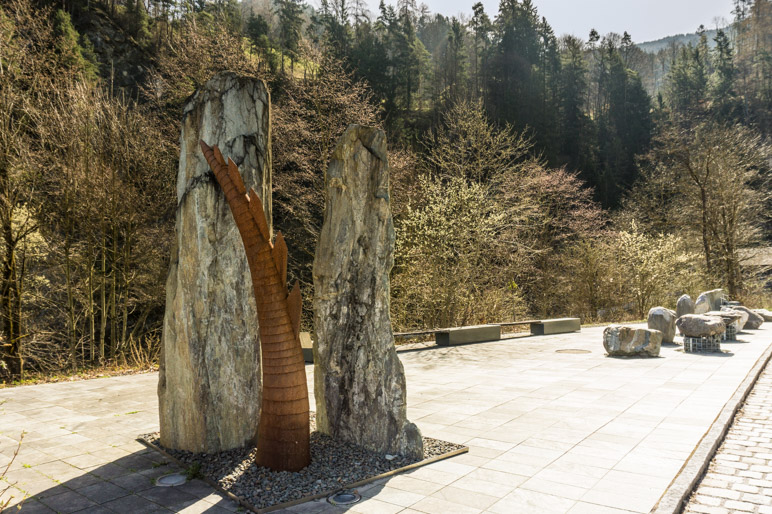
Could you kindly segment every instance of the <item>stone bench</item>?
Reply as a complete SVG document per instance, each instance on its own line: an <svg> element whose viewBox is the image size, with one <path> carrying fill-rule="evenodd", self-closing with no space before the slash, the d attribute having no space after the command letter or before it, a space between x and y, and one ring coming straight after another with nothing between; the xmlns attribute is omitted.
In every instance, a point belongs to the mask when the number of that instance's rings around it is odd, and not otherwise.
<svg viewBox="0 0 772 514"><path fill-rule="evenodd" d="M447 346L478 342L501 340L501 327L498 325L488 325L470 326L453 328L437 331L435 333L435 341L438 346Z"/></svg>
<svg viewBox="0 0 772 514"><path fill-rule="evenodd" d="M543 320L536 322L530 323L531 335L545 335L565 333L580 331L581 327L580 320L579 318L562 318L558 319Z"/></svg>

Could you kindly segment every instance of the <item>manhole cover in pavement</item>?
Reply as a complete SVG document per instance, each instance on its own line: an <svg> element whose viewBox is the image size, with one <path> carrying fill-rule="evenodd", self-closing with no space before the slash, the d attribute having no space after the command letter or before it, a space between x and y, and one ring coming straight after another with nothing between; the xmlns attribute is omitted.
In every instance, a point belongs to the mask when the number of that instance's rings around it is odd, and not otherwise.
<svg viewBox="0 0 772 514"><path fill-rule="evenodd" d="M168 487L172 487L184 484L187 480L185 476L181 474L177 473L173 473L159 477L156 481L156 486Z"/></svg>
<svg viewBox="0 0 772 514"><path fill-rule="evenodd" d="M560 349L555 351L557 352L555 353L572 354L586 354L591 353L591 351L582 349Z"/></svg>
<svg viewBox="0 0 772 514"><path fill-rule="evenodd" d="M335 494L328 497L328 502L334 505L350 505L356 503L361 499L360 495L353 492L347 491L343 491Z"/></svg>

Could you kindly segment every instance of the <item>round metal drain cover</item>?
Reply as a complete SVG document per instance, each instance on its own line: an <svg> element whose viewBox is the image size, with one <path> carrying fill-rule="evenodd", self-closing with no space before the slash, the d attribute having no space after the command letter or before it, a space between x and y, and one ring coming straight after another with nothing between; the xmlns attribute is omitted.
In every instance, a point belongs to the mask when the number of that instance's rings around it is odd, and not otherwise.
<svg viewBox="0 0 772 514"><path fill-rule="evenodd" d="M572 354L586 354L591 353L591 351L582 349L560 349L555 351L557 352L555 353Z"/></svg>
<svg viewBox="0 0 772 514"><path fill-rule="evenodd" d="M349 491L344 491L332 495L328 498L328 502L334 505L350 505L358 502L361 498L359 494Z"/></svg>
<svg viewBox="0 0 772 514"><path fill-rule="evenodd" d="M165 475L156 479L156 485L163 487L172 487L184 484L187 480L186 476L178 473L171 474Z"/></svg>

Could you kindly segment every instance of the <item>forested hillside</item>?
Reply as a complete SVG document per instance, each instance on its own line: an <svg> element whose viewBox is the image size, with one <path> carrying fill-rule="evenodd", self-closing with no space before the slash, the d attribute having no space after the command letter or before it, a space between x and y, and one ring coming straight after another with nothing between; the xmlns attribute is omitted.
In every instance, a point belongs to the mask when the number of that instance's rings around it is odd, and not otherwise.
<svg viewBox="0 0 772 514"><path fill-rule="evenodd" d="M426 328L537 317L575 315L587 320L641 318L653 304L671 305L680 293L725 286L732 297L768 299L763 267L743 265L741 249L770 244L770 135L772 131L772 1L726 0L732 23L712 36L701 30L695 44L671 44L654 55L640 49L629 35L589 33L587 40L557 35L530 0L501 0L499 12L486 13L481 3L471 4L468 18L447 17L405 0L370 13L354 0L323 0L317 10L299 0L61 0L6 0L0 4L0 258L0 378L20 377L23 369L48 373L114 364L147 365L157 359L176 202L174 190L181 111L186 98L218 71L231 70L266 79L273 99L274 225L285 233L290 249L290 274L301 281L306 307L312 297L311 264L322 219L324 174L334 142L350 122L381 126L388 132L397 246L392 281L392 316L396 329Z"/></svg>
<svg viewBox="0 0 772 514"><path fill-rule="evenodd" d="M702 36L703 30L694 33L673 35L656 40L636 44L639 48L645 52L654 54L673 46L686 46L690 45L695 46L699 43ZM709 47L712 48L715 46L715 39L718 29L712 29L710 30L705 30L703 34L707 37Z"/></svg>

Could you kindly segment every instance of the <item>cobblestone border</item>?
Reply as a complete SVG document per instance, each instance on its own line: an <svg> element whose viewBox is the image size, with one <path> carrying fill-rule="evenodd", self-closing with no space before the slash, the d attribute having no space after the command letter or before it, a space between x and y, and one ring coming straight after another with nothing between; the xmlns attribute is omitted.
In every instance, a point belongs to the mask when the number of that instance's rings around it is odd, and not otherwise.
<svg viewBox="0 0 772 514"><path fill-rule="evenodd" d="M649 514L680 514L684 509L689 498L702 477L723 441L736 415L772 357L772 344L770 344L753 367L702 438L695 449L665 491Z"/></svg>

